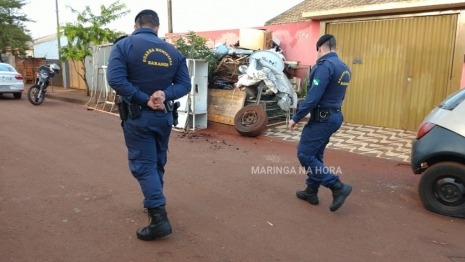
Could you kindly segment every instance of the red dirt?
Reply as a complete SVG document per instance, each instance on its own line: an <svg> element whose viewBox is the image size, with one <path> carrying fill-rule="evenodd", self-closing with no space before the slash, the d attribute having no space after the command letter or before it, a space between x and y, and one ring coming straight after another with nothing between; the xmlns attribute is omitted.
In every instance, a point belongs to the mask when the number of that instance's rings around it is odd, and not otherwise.
<svg viewBox="0 0 465 262"><path fill-rule="evenodd" d="M160 240L147 242L136 239L135 233L138 227L147 225L148 217L143 213L142 196L139 186L128 170L125 148L119 119L111 115L90 111L79 105L50 100L37 107L31 105L25 98L18 100L2 97L0 101L0 140L1 144L0 181L0 260L5 261L449 261L453 257L465 257L465 221L432 213L424 209L419 200L417 192L418 176L413 175L407 164L327 149L326 164L340 168L342 181L353 185L353 191L343 206L336 212L330 212L331 194L325 187L319 191L320 203L317 207L296 198L295 191L304 188L305 176L298 172L299 165L296 155L296 143L277 140L268 137L244 138L235 133L232 127L212 124L208 130L200 130L195 134L172 133L165 178L165 191L168 214L174 233ZM254 166L285 166L297 169L297 174L251 174Z"/></svg>

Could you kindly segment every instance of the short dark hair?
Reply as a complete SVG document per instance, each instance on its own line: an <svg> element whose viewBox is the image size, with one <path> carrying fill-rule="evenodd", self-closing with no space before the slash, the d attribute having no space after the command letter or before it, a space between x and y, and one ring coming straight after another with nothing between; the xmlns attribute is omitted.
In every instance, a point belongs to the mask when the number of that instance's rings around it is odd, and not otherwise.
<svg viewBox="0 0 465 262"><path fill-rule="evenodd" d="M325 34L319 38L316 44L316 49L318 52L318 48L322 46L324 46L330 50L330 51L334 48L336 48L336 40L333 34Z"/></svg>
<svg viewBox="0 0 465 262"><path fill-rule="evenodd" d="M321 46L324 46L330 50L330 51L335 50L336 46L336 41L335 37L331 37L328 41L324 42Z"/></svg>
<svg viewBox="0 0 465 262"><path fill-rule="evenodd" d="M137 24L141 27L145 26L149 26L153 28L159 26L159 20L158 16L155 16L143 14L143 15L138 16L136 20L136 24Z"/></svg>

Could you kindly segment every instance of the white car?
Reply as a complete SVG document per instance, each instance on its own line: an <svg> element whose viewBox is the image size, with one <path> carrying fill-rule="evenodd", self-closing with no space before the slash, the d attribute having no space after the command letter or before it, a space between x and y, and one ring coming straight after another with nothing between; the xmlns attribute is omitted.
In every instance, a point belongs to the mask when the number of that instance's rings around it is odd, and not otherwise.
<svg viewBox="0 0 465 262"><path fill-rule="evenodd" d="M465 218L465 104L465 88L456 92L448 97L441 103L423 120L418 131L417 138L413 141L411 156L411 167L414 174L422 174L418 187L420 200L428 210L441 214L453 217Z"/></svg>
<svg viewBox="0 0 465 262"><path fill-rule="evenodd" d="M22 93L24 89L24 85L23 76L15 70L15 68L8 64L4 63L0 63L0 96L6 93L12 93L15 99L21 99Z"/></svg>

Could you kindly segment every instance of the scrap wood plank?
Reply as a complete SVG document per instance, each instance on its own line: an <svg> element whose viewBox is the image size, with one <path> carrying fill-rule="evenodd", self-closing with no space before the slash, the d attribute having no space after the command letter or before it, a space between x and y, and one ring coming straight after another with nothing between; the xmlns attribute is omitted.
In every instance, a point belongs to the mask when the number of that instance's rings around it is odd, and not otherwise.
<svg viewBox="0 0 465 262"><path fill-rule="evenodd" d="M244 107L245 100L246 96L246 92L242 91L234 90L210 89L208 91L208 102L207 113L209 121L221 123L230 125L234 125L234 118L237 112Z"/></svg>

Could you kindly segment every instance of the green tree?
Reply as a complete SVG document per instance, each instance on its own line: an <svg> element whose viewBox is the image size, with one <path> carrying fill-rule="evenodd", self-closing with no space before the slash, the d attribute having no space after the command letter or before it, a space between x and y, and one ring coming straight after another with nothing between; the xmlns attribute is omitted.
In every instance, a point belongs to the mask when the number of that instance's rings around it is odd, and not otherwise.
<svg viewBox="0 0 465 262"><path fill-rule="evenodd" d="M1 27L0 34L0 54L4 53L9 50L16 54L24 55L26 50L28 50L28 42L33 41L29 34L29 30L26 29L24 22L32 22L28 17L19 11L26 3L22 0L0 0L0 23Z"/></svg>
<svg viewBox="0 0 465 262"><path fill-rule="evenodd" d="M217 67L217 61L218 59L216 55L207 45L208 39L201 36L197 36L195 32L189 31L188 35L182 36L176 40L174 44L179 52L183 54L186 58L191 59L205 59L208 63L208 71L211 72Z"/></svg>
<svg viewBox="0 0 465 262"><path fill-rule="evenodd" d="M85 61L88 56L91 57L93 53L92 51L92 47L106 43L114 42L118 37L125 33L121 32L104 27L108 24L117 19L126 15L131 10L127 10L125 4L120 4L119 0L106 7L103 5L100 6L100 15L94 15L89 6L86 6L85 11L79 12L72 8L67 6L73 13L77 14L77 21L74 23L68 23L60 27L61 35L67 36L68 44L61 48L60 52L63 60L69 59L74 63L77 73L85 82L87 91L87 95L89 95L89 85L86 76L86 70ZM81 74L76 66L76 61L80 61L82 65L83 73Z"/></svg>

